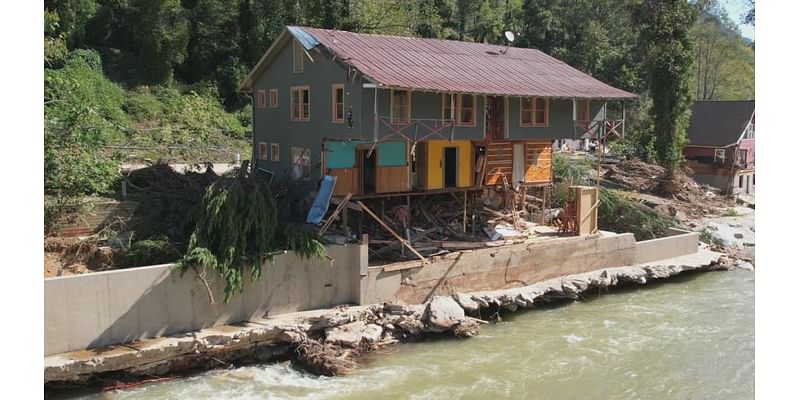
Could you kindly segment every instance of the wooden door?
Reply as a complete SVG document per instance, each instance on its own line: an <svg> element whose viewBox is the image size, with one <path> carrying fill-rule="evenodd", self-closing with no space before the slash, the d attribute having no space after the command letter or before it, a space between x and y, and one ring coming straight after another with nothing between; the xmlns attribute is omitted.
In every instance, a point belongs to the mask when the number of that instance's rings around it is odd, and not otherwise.
<svg viewBox="0 0 800 400"><path fill-rule="evenodd" d="M486 138L489 140L501 140L505 138L505 99L502 97L487 97L486 126Z"/></svg>

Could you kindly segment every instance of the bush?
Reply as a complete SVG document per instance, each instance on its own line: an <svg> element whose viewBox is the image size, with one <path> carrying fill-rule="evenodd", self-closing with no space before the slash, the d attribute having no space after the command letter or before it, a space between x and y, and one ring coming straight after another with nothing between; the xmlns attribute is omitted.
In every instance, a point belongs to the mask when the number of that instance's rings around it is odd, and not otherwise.
<svg viewBox="0 0 800 400"><path fill-rule="evenodd" d="M91 50L79 50L70 54L63 68L55 70L45 70L44 147L44 189L48 199L45 209L45 228L49 230L78 209L80 196L109 193L117 178L117 159L100 154L101 148L114 138L121 137L124 126L127 122L127 116L122 112L123 94L122 90L103 76L99 55Z"/></svg>
<svg viewBox="0 0 800 400"><path fill-rule="evenodd" d="M158 119L162 116L164 109L164 104L156 97L148 93L134 92L130 92L127 96L123 105L123 109L133 121L142 122L152 121Z"/></svg>
<svg viewBox="0 0 800 400"><path fill-rule="evenodd" d="M132 267L139 266L161 264L175 261L180 258L180 254L176 248L171 244L166 236L161 235L143 240L138 240L125 250L123 257L126 266Z"/></svg>
<svg viewBox="0 0 800 400"><path fill-rule="evenodd" d="M624 193L604 188L600 188L600 204L598 208L598 224L600 229L616 232L631 232L638 241L661 237L665 234L667 229L673 225L673 221L654 210L636 201L625 197Z"/></svg>

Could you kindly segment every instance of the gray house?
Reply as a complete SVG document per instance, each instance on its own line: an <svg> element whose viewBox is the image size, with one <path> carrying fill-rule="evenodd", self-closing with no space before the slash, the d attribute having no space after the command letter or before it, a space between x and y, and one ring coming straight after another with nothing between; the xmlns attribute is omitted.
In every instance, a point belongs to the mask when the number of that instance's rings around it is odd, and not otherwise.
<svg viewBox="0 0 800 400"><path fill-rule="evenodd" d="M292 26L284 30L241 84L241 90L252 95L254 115L254 166L274 175L274 182L290 182L311 188L326 174L337 177L334 197L351 193L353 198L407 193L412 191L443 192L501 184L517 186L541 186L550 184L553 140L624 132L624 115L611 119L607 101L631 99L637 96L605 84L540 51L498 45L442 40L365 34Z"/></svg>

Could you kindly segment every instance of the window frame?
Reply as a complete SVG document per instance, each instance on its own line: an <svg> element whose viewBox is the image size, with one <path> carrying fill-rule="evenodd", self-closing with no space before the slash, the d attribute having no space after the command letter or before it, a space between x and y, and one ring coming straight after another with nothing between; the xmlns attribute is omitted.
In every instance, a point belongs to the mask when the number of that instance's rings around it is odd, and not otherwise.
<svg viewBox="0 0 800 400"><path fill-rule="evenodd" d="M307 85L303 86L292 86L290 89L290 120L300 122L306 122L310 121L311 104L310 97L310 87ZM303 111L302 92L307 90L308 94L308 113L304 115ZM295 108L295 96L300 92L300 103L298 104L299 110L299 115L296 119L294 112Z"/></svg>
<svg viewBox="0 0 800 400"><path fill-rule="evenodd" d="M456 126L469 127L473 127L477 126L477 96L472 94L457 94L455 103L456 109ZM462 121L463 109L463 96L468 96L472 97L471 118L471 122L467 123Z"/></svg>
<svg viewBox="0 0 800 400"><path fill-rule="evenodd" d="M309 181L311 178L311 149L309 148L300 147L292 146L291 160L292 166L290 172L292 180L300 180ZM306 154L308 161L307 165L300 164L300 177L295 177L295 165L299 165L295 159L296 155L295 154L297 150L301 150L299 156L301 160ZM307 167L307 171L303 170Z"/></svg>
<svg viewBox="0 0 800 400"><path fill-rule="evenodd" d="M256 101L256 106L258 109L262 109L266 108L266 91L263 89L259 89L257 90Z"/></svg>
<svg viewBox="0 0 800 400"><path fill-rule="evenodd" d="M269 157L268 151L268 147L266 142L259 142L258 145L258 160L261 161L268 161L268 155Z"/></svg>
<svg viewBox="0 0 800 400"><path fill-rule="evenodd" d="M269 108L274 109L274 108L278 108L278 89L276 88L271 88L269 91Z"/></svg>
<svg viewBox="0 0 800 400"><path fill-rule="evenodd" d="M720 163L725 163L725 148L715 148L714 151L714 162L718 162L718 158Z"/></svg>
<svg viewBox="0 0 800 400"><path fill-rule="evenodd" d="M279 162L280 160L280 144L278 143L270 143L269 150L269 155L270 161L275 162Z"/></svg>
<svg viewBox="0 0 800 400"><path fill-rule="evenodd" d="M519 121L520 127L549 127L549 99L544 97L520 97L520 103ZM544 101L544 121L537 121L537 111L541 111L537 107L537 100L540 99ZM531 113L531 123L523 123L523 114L527 112ZM527 98L531 100L531 108L526 110L524 106L524 102ZM587 105L587 117L589 113L588 104ZM577 118L577 112L575 117Z"/></svg>
<svg viewBox="0 0 800 400"><path fill-rule="evenodd" d="M332 99L331 103L332 111L332 123L344 123L345 117L345 95L344 84L332 84ZM341 103L337 102L337 90L341 90L342 94L342 99ZM337 118L337 104L341 104L341 118Z"/></svg>
<svg viewBox="0 0 800 400"><path fill-rule="evenodd" d="M455 122L455 112L450 113L446 113L446 109L451 109L452 111L450 97L453 96L453 107L457 101L458 95L456 94L442 93L442 123Z"/></svg>
<svg viewBox="0 0 800 400"><path fill-rule="evenodd" d="M393 125L406 125L410 124L411 120L411 89L390 89L390 123ZM400 119L395 117L395 92L405 92L406 102L405 107L404 118Z"/></svg>
<svg viewBox="0 0 800 400"><path fill-rule="evenodd" d="M304 70L304 61L305 51L301 44L297 40L293 40L293 73L302 73Z"/></svg>

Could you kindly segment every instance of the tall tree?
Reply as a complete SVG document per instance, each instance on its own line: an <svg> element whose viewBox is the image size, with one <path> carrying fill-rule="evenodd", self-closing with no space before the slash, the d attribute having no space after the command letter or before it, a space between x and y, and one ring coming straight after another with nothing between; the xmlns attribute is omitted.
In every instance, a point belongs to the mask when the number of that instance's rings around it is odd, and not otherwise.
<svg viewBox="0 0 800 400"><path fill-rule="evenodd" d="M652 100L650 115L653 121L653 131L656 155L660 163L666 167L672 177L682 161L682 150L686 142L686 128L689 120L691 99L690 84L694 56L690 29L696 18L696 11L686 0L644 0L634 7L633 15L640 34L640 44L646 57L645 62L650 96ZM666 188L669 193L677 188L669 183Z"/></svg>

